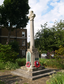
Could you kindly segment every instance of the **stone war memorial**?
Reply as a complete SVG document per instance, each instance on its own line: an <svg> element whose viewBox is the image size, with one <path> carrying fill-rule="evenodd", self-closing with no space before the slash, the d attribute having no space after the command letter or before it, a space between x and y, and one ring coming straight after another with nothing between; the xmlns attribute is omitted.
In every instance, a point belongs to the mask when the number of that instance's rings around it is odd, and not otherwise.
<svg viewBox="0 0 64 84"><path fill-rule="evenodd" d="M26 56L26 65L21 67L22 68L17 69L13 71L11 71L11 73L16 75L24 77L32 80L46 76L50 75L51 74L55 73L55 71L53 71L44 67L45 66L41 66L39 62L39 53L37 49L35 48L34 41L34 19L36 16L33 11L30 11L30 15L28 17L30 21L30 47L31 48L27 49Z"/></svg>
<svg viewBox="0 0 64 84"><path fill-rule="evenodd" d="M38 67L40 67L39 58L39 54L36 48L35 49L34 40L34 19L36 15L32 12L34 11L31 11L29 17L28 17L30 20L30 49L27 50L26 55L26 66L30 68L27 69L31 70L35 68L35 66Z"/></svg>

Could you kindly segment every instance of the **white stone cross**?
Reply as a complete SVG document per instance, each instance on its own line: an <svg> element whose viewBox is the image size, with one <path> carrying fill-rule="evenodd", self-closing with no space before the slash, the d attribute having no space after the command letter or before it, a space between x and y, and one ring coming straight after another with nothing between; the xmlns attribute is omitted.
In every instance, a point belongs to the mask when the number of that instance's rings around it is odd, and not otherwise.
<svg viewBox="0 0 64 84"><path fill-rule="evenodd" d="M31 49L35 48L34 43L34 19L36 15L32 12L34 11L31 11L29 17L28 17L30 20L30 49Z"/></svg>
<svg viewBox="0 0 64 84"><path fill-rule="evenodd" d="M27 17L31 20L34 20L35 15L32 10L31 12L30 10L30 15Z"/></svg>

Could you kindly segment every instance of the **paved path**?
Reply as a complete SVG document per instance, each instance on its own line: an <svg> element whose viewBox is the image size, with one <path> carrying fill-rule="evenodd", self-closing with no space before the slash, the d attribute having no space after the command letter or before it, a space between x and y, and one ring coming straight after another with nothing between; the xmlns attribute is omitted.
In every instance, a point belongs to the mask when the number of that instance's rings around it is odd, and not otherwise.
<svg viewBox="0 0 64 84"><path fill-rule="evenodd" d="M50 77L48 76L37 79L32 81L28 79L18 76L12 75L10 72L12 71L8 70L0 70L0 81L3 81L7 84L26 84L24 83L31 84L46 84L46 81L50 79Z"/></svg>
<svg viewBox="0 0 64 84"><path fill-rule="evenodd" d="M26 83L31 84L46 84L46 82L49 78L49 76L40 78L41 79L37 79L32 81L28 79L22 77L16 76L11 74L9 70L0 70L0 81L3 81L7 84L17 84L15 83L22 84Z"/></svg>

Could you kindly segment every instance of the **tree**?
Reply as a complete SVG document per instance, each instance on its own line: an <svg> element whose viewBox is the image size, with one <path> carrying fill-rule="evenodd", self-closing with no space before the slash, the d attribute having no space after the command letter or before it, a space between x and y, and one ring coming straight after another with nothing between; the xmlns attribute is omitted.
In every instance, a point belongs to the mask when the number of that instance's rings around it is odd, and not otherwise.
<svg viewBox="0 0 64 84"><path fill-rule="evenodd" d="M59 48L60 45L64 46L64 20L62 21L61 19L60 22L58 22L56 21L53 27L54 27L56 31L54 35L55 39L56 46Z"/></svg>
<svg viewBox="0 0 64 84"><path fill-rule="evenodd" d="M6 28L9 30L7 42L9 42L10 38L11 30L14 28L12 27L17 28L22 28L20 27L24 28L26 25L28 21L28 16L27 16L29 8L30 8L28 4L28 0L4 0L3 4L0 6L0 25L4 25L2 26Z"/></svg>
<svg viewBox="0 0 64 84"><path fill-rule="evenodd" d="M47 51L48 50L52 51L53 50L54 51L58 49L59 49L60 44L61 45L64 46L64 29L63 31L64 25L64 21L59 20L61 21L59 22L55 22L55 23L51 28L47 27L47 23L46 23L43 25L40 26L42 27L41 30L39 30L36 34L35 39L36 37L35 42L36 49L37 47L40 52L41 52L45 50Z"/></svg>

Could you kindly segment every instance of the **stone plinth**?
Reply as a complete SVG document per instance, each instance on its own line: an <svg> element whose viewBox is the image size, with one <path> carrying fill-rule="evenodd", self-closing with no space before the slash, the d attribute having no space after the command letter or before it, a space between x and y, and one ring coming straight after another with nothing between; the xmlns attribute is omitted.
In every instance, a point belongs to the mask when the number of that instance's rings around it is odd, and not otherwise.
<svg viewBox="0 0 64 84"><path fill-rule="evenodd" d="M44 67L35 68L34 66L34 68L30 70L31 69L26 69L28 68L24 66L19 69L17 69L13 71L10 72L14 75L16 75L20 76L33 80L43 77L50 75L54 73L56 73L56 71L49 69L48 69Z"/></svg>
<svg viewBox="0 0 64 84"><path fill-rule="evenodd" d="M35 61L39 61L39 53L36 48L31 48L33 49L28 49L26 53L26 63L29 61L31 64L30 68L29 66L30 69L34 67L35 66L34 63Z"/></svg>

